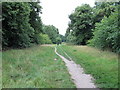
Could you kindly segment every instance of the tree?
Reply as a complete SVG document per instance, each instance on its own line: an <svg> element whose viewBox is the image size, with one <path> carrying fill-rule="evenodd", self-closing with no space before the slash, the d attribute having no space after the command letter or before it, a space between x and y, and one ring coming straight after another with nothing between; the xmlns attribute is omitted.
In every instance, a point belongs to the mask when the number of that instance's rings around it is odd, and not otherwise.
<svg viewBox="0 0 120 90"><path fill-rule="evenodd" d="M75 44L84 45L86 45L87 41L91 38L92 34L92 31L91 30L93 21L92 20L93 15L92 14L92 8L87 4L85 4L81 6L76 8L74 12L75 13L72 13L69 17L71 21L69 25L69 29L68 33L71 29L75 38L76 36Z"/></svg>
<svg viewBox="0 0 120 90"><path fill-rule="evenodd" d="M67 38L70 33L70 29L69 28L71 27L68 27L65 34L65 41L67 42L68 41Z"/></svg>
<svg viewBox="0 0 120 90"><path fill-rule="evenodd" d="M2 19L3 25L2 34L3 38L2 42L4 43L2 43L4 48L5 46L10 47L26 47L30 46L30 44L31 40L30 37L33 33L34 30L31 26L30 28L29 19L29 14L31 10L28 3L24 2L25 3L21 2L19 3L15 2L9 3L11 2L3 2L2 5L2 12L3 10L2 14L3 20Z"/></svg>
<svg viewBox="0 0 120 90"><path fill-rule="evenodd" d="M53 44L56 44L56 38L59 37L59 32L57 28L55 26L51 25L44 25L43 28L44 33L48 35L51 40Z"/></svg>
<svg viewBox="0 0 120 90"><path fill-rule="evenodd" d="M67 37L66 40L66 42L76 44L76 37L74 36L72 30Z"/></svg>
<svg viewBox="0 0 120 90"><path fill-rule="evenodd" d="M0 13L0 49L1 52L2 48L2 25L1 27L2 23L2 16ZM0 7L1 8L2 8L2 2L0 2ZM1 14L2 13L2 11L0 8L0 11Z"/></svg>
<svg viewBox="0 0 120 90"><path fill-rule="evenodd" d="M90 40L92 38L93 34L92 28L93 29L95 28L95 24L100 22L104 17L104 16L109 17L113 11L114 13L117 5L118 4L111 2L105 2L107 3L101 2L96 2L95 4L96 6L92 8L89 5L85 4L76 8L75 10L69 17L71 21L70 22L68 25L69 27L66 32L65 37L68 39L66 40L70 42L71 41L73 42L74 40L74 44L82 45L86 45L89 39ZM74 39L72 41L71 37L72 38ZM70 37L68 38L68 35ZM69 39L70 39L71 40L67 40Z"/></svg>
<svg viewBox="0 0 120 90"><path fill-rule="evenodd" d="M42 33L43 33L42 27L42 23L41 18L39 15L42 13L41 10L42 7L39 5L41 3L37 2L31 2L29 3L31 8L30 17L30 21L29 21L31 25L32 28L34 28L34 33L31 37L32 39L32 43L40 44L41 41L39 39L39 34Z"/></svg>
<svg viewBox="0 0 120 90"><path fill-rule="evenodd" d="M56 40L56 44L58 45L62 43L62 39L59 37L57 37Z"/></svg>
<svg viewBox="0 0 120 90"><path fill-rule="evenodd" d="M66 39L64 38L66 37L60 34L60 39L61 37L62 42L65 42Z"/></svg>
<svg viewBox="0 0 120 90"><path fill-rule="evenodd" d="M100 23L96 23L95 27L96 26L94 30L92 31L94 31L93 35L94 33L93 39L89 41L91 45L92 45L99 48L104 50L106 49L110 49L115 52L120 53L120 39L119 41L120 37L120 28L118 26L118 19L119 21L118 16L118 10L116 10L116 11L112 13L109 17L104 17Z"/></svg>
<svg viewBox="0 0 120 90"><path fill-rule="evenodd" d="M40 42L40 33L42 33L42 24L41 19L39 15L41 11L41 7L38 2L11 2L13 3L9 2L3 2L2 5L2 12L3 10L2 15L3 19L2 20L3 24L2 33L2 44L3 48L7 47L22 48L23 48L31 46L31 44L36 44L34 43L39 44Z"/></svg>
<svg viewBox="0 0 120 90"><path fill-rule="evenodd" d="M40 34L39 37L40 42L41 40L41 44L52 44L52 42L47 34Z"/></svg>
<svg viewBox="0 0 120 90"><path fill-rule="evenodd" d="M111 13L115 11L115 7L117 7L114 5L117 5L113 2L95 2L95 6L96 5L93 9L93 15L94 13L93 18L94 25L96 22L100 22L104 17L104 16L108 17L112 14Z"/></svg>

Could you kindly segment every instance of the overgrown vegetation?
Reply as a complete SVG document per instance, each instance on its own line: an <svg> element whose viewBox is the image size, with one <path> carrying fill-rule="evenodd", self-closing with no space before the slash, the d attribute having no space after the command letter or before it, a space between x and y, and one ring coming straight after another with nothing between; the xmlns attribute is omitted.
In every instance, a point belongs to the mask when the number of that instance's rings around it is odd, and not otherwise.
<svg viewBox="0 0 120 90"><path fill-rule="evenodd" d="M93 7L93 8L86 4L83 4L83 5L76 8L75 10L69 17L71 21L65 35L68 43L71 43L79 45L86 45L88 44L102 49L103 50L108 49L114 52L119 53L120 53L120 44L119 40L120 36L120 30L118 26L118 22L120 22L118 16L118 8L120 5L118 3L110 2L95 2L96 6Z"/></svg>
<svg viewBox="0 0 120 90"><path fill-rule="evenodd" d="M69 59L69 57L65 55L66 54L62 51L64 50L72 59L73 60L78 64L80 64L84 69L86 73L90 74L95 78L95 82L97 85L97 87L102 88L118 88L118 58L117 54L107 51L102 51L91 47L85 46L75 46L61 45L63 46L58 46L57 51L62 55ZM62 48L63 50L59 49Z"/></svg>
<svg viewBox="0 0 120 90"><path fill-rule="evenodd" d="M24 49L13 50L13 49L3 52L2 56L3 58L3 77L2 75L3 83L3 88L69 88L75 88L75 86L72 82L70 78L70 76L63 61L54 53L54 47L46 46L35 46L35 47ZM55 60L56 59L58 60Z"/></svg>

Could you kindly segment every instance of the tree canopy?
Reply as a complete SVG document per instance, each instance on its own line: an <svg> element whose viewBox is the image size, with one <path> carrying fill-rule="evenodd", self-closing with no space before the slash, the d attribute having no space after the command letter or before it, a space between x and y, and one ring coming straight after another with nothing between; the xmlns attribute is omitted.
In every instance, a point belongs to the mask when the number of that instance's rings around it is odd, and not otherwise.
<svg viewBox="0 0 120 90"><path fill-rule="evenodd" d="M94 7L91 7L87 4L83 4L82 6L78 6L73 13L69 16L70 20L69 26L67 30L66 31L65 37L67 42L80 45L84 45L89 44L89 45L97 47L103 50L106 49L108 49L118 53L120 53L119 47L120 45L119 39L120 37L120 30L118 26L119 22L118 9L119 11L118 7L120 7L120 5L118 3L112 2L96 2Z"/></svg>
<svg viewBox="0 0 120 90"><path fill-rule="evenodd" d="M118 26L120 21L119 20L118 11L119 11L118 7L120 7L119 3L109 2L96 2L94 7L90 7L88 4L84 4L75 8L74 12L69 15L69 17L70 21L68 25L69 27L67 28L65 36L59 34L59 32L58 28L52 25L44 25L41 20L42 8L39 2L3 2L2 5L2 30L0 33L2 33L2 44L3 48L8 48L6 47L15 48L24 48L29 47L34 44L52 44L50 43L56 44L60 44L63 42L71 43L79 45L86 45L88 44L92 46L97 47L104 50L105 49L109 49L115 52L120 53L120 44L119 40L120 36L120 29Z"/></svg>
<svg viewBox="0 0 120 90"><path fill-rule="evenodd" d="M81 45L79 44L86 45L87 40L89 40L90 39L92 35L91 31L92 25L92 15L93 17L92 13L92 9L88 4L84 4L86 5L83 5L79 7L76 8L74 12L75 13L72 13L69 17L71 21L69 24L69 29L67 30L71 30L73 33L72 32L73 36L77 37L74 39L76 39L75 42L76 40L75 44L77 44Z"/></svg>
<svg viewBox="0 0 120 90"><path fill-rule="evenodd" d="M2 9L3 13L2 12L3 22L3 26L2 30L3 36L3 48L4 46L11 47L26 47L30 46L31 39L30 36L31 36L35 33L34 32L33 26L32 28L29 22L29 18L31 10L29 3L24 3L26 2L22 3L24 2L19 3L15 2L17 3L4 2L2 5Z"/></svg>
<svg viewBox="0 0 120 90"><path fill-rule="evenodd" d="M93 29L94 33L92 34L94 34L93 39L90 40L90 44L101 49L110 49L115 52L120 53L120 39L119 41L120 37L120 31L118 25L118 12L117 10L108 17L104 17L100 23L96 23L95 27L96 26L94 30Z"/></svg>
<svg viewBox="0 0 120 90"><path fill-rule="evenodd" d="M48 35L54 45L55 44L57 43L57 39L56 41L57 37L60 37L59 33L58 28L54 27L56 26L50 25L44 25L43 28L44 33Z"/></svg>
<svg viewBox="0 0 120 90"><path fill-rule="evenodd" d="M13 48L24 48L29 47L34 44L49 44L53 43L56 44L58 39L56 38L60 37L59 33L58 28L52 25L43 25L40 15L42 14L42 10L41 12L42 7L41 7L39 2L3 2L2 5L2 20L3 24L2 31L2 43L3 49L8 47Z"/></svg>

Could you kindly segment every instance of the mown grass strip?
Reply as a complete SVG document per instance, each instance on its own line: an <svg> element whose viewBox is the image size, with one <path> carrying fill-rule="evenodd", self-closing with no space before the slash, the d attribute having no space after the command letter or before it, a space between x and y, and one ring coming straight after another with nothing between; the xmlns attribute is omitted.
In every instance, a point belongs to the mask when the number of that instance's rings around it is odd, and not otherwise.
<svg viewBox="0 0 120 90"><path fill-rule="evenodd" d="M95 78L95 82L99 88L118 88L118 58L116 54L108 51L102 51L91 47L85 46L73 46L63 45L62 47L71 57L76 63L81 65L84 69L86 73L90 74Z"/></svg>
<svg viewBox="0 0 120 90"><path fill-rule="evenodd" d="M3 52L3 56L2 54L3 60L2 58L3 62L3 87L6 88L75 88L75 86L70 78L70 76L63 61L54 53L54 47L46 46L37 46L32 48L17 50L10 50ZM57 60L54 59L56 58Z"/></svg>

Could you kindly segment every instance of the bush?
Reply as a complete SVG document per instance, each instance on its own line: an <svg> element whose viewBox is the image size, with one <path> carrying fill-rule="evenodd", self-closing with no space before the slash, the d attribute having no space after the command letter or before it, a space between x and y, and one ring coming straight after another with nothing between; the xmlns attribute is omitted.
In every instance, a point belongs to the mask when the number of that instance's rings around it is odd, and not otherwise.
<svg viewBox="0 0 120 90"><path fill-rule="evenodd" d="M58 45L62 43L62 39L59 37L57 37L56 40L56 44Z"/></svg>
<svg viewBox="0 0 120 90"><path fill-rule="evenodd" d="M40 34L39 37L41 45L42 44L52 44L52 42L47 34Z"/></svg>
<svg viewBox="0 0 120 90"><path fill-rule="evenodd" d="M99 48L104 50L105 49L109 49L113 51L114 52L120 53L120 39L119 41L120 36L120 32L118 28L118 11L116 10L117 11L111 14L113 15L111 15L107 18L108 17L104 17L102 21L100 23L96 23L96 26L94 30L93 31L93 35L94 33L93 39L89 41L90 45L95 46Z"/></svg>

